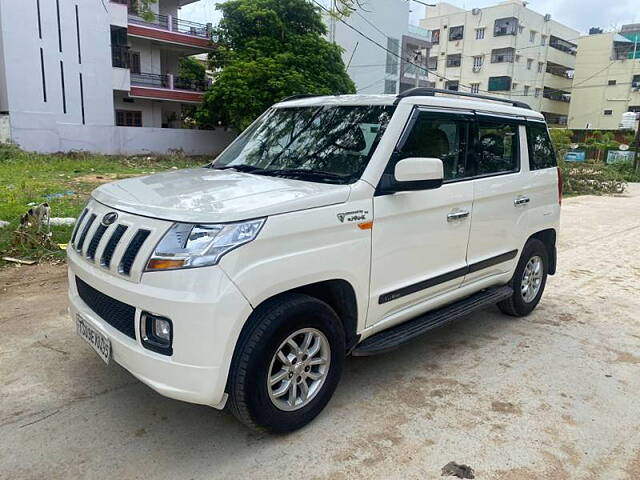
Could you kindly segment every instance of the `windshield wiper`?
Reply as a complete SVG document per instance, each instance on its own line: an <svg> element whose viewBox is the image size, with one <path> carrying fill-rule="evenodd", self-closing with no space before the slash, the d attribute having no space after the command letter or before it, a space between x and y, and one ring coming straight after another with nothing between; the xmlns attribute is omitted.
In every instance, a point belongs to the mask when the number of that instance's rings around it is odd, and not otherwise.
<svg viewBox="0 0 640 480"><path fill-rule="evenodd" d="M232 169L236 171L246 173L250 173L263 170L262 168L245 164L238 165L232 165L218 166L212 165L209 167L218 170L225 170Z"/></svg>
<svg viewBox="0 0 640 480"><path fill-rule="evenodd" d="M348 175L342 175L332 172L320 170L316 170L293 168L287 169L278 169L270 170L266 169L255 173L263 175L278 176L280 175L285 176L290 176L308 178L324 178L344 182L348 180L350 176Z"/></svg>

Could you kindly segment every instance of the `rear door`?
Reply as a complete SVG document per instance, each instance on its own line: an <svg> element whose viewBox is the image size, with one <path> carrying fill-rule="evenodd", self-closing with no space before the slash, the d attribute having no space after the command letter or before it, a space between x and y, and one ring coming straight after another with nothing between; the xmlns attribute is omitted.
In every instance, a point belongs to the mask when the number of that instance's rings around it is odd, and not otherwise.
<svg viewBox="0 0 640 480"><path fill-rule="evenodd" d="M441 187L429 190L401 192L374 196L374 225L372 232L371 296L367 327L372 325L394 314L411 308L439 294L456 289L460 286L466 272L466 253L472 210L473 186L466 178L466 160L469 131L474 119L472 112L450 112L416 109L387 167L387 173L393 172L397 161L410 157L440 158L443 162L445 179ZM389 324L397 323L403 319L394 317Z"/></svg>
<svg viewBox="0 0 640 480"><path fill-rule="evenodd" d="M473 216L471 224L467 257L469 271L464 280L465 285L486 278L508 272L514 268L528 231L528 210L530 203L527 162L521 153L526 151L526 132L523 119L515 117L503 117L484 114L478 114L474 136L475 142L473 161L469 168L473 171Z"/></svg>

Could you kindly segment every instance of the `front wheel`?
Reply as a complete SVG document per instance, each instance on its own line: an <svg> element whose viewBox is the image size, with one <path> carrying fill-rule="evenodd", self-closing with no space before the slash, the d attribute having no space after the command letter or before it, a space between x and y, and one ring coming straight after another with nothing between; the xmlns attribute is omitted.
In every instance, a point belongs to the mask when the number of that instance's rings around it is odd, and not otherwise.
<svg viewBox="0 0 640 480"><path fill-rule="evenodd" d="M530 239L525 245L510 284L514 292L512 296L498 303L498 306L502 312L512 316L525 316L533 311L541 299L546 283L548 272L548 253L544 244L540 241L536 239Z"/></svg>
<svg viewBox="0 0 640 480"><path fill-rule="evenodd" d="M283 433L295 430L307 424L321 412L333 394L341 375L345 353L345 339L340 320L334 311L325 303L315 298L299 294L290 294L269 301L254 312L247 329L242 334L232 363L228 385L229 406L233 414L241 421L251 427L275 433Z"/></svg>

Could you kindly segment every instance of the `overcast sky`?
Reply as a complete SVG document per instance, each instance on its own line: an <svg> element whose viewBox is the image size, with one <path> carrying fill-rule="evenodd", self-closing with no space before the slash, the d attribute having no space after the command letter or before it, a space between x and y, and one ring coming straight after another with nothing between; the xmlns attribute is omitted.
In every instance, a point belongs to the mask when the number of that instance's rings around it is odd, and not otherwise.
<svg viewBox="0 0 640 480"><path fill-rule="evenodd" d="M624 24L633 23L640 23L640 8L638 8L638 0L531 0L528 7L542 14L550 13L555 20L586 33L590 27L597 26L607 30L615 29ZM203 23L216 23L221 15L216 11L215 5L223 0L201 0L183 8L181 14L182 18ZM484 7L498 3L498 0L449 0L448 2L460 7L468 9L479 7ZM411 23L417 24L424 15L424 7L412 1L412 8Z"/></svg>

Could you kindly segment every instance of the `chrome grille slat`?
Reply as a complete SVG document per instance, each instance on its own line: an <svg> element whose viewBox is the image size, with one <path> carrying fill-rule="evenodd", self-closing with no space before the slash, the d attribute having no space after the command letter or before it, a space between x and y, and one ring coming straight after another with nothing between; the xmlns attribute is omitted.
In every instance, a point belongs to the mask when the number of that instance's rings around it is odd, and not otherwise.
<svg viewBox="0 0 640 480"><path fill-rule="evenodd" d="M93 261L95 260L96 251L100 242L108 228L108 226L106 226L101 223L97 228L90 242L89 246L87 250L87 258Z"/></svg>
<svg viewBox="0 0 640 480"><path fill-rule="evenodd" d="M110 268L111 262L115 251L118 244L127 230L129 228L125 225L119 224L114 231L109 240L103 252L102 257L100 262L101 266L106 268Z"/></svg>
<svg viewBox="0 0 640 480"><path fill-rule="evenodd" d="M88 208L84 208L80 216L77 220L73 231L72 236L70 241L71 245L75 245L75 242L78 231L88 211Z"/></svg>
<svg viewBox="0 0 640 480"><path fill-rule="evenodd" d="M89 230L96 218L96 214L92 214L86 222L83 228L79 239L75 246L77 251L81 252Z"/></svg>
<svg viewBox="0 0 640 480"><path fill-rule="evenodd" d="M136 283L140 282L145 269L145 262L151 254L153 249L173 222L141 216L115 209L91 198L86 207L80 214L70 241L71 249L85 261L100 269L102 273L112 275L121 279Z"/></svg>
<svg viewBox="0 0 640 480"><path fill-rule="evenodd" d="M126 250L121 260L119 268L119 273L129 276L131 272L131 268L142 246L151 232L145 229L141 229L137 231Z"/></svg>

